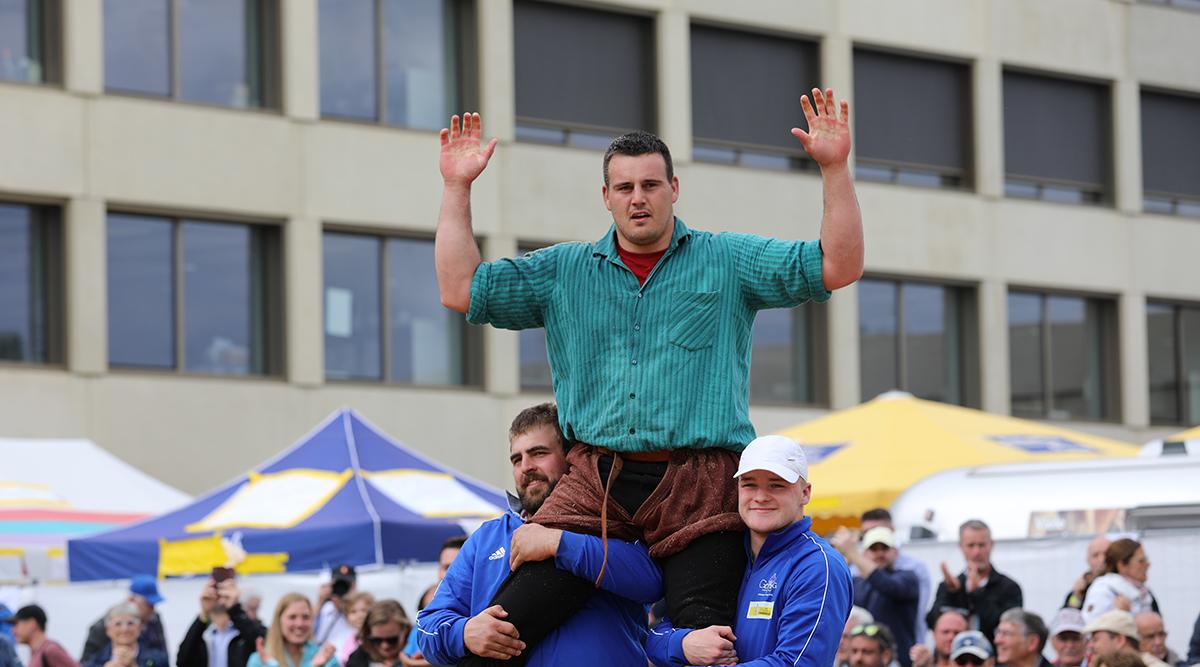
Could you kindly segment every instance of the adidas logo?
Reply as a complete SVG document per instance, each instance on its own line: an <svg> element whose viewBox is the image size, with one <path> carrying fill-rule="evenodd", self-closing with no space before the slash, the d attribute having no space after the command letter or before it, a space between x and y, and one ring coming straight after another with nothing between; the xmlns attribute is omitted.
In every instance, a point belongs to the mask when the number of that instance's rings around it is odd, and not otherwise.
<svg viewBox="0 0 1200 667"><path fill-rule="evenodd" d="M489 561L492 561L500 559L504 557L506 552L505 548L502 546L490 555L488 558Z"/></svg>

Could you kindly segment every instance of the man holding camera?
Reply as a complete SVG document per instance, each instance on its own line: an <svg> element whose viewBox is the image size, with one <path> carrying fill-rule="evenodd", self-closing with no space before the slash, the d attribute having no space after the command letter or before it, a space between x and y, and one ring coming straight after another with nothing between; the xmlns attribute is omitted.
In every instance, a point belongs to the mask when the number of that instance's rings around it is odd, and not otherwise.
<svg viewBox="0 0 1200 667"><path fill-rule="evenodd" d="M251 655L255 652L257 638L266 636L266 628L259 622L250 618L240 604L236 580L221 568L217 568L206 584L200 596L200 612L189 628L179 648L176 660L176 667L245 667ZM223 577L219 582L216 577Z"/></svg>
<svg viewBox="0 0 1200 667"><path fill-rule="evenodd" d="M331 574L332 579L328 596L320 605L318 614L314 622L313 639L318 645L324 644L331 637L343 636L357 632L347 619L344 598L351 593L356 591L356 572L352 566L343 564L335 568Z"/></svg>

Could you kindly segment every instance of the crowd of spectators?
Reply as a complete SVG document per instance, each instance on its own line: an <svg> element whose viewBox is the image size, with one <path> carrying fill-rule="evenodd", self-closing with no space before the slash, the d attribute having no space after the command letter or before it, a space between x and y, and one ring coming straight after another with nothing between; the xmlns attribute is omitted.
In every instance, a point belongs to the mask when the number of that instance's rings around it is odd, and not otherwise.
<svg viewBox="0 0 1200 667"><path fill-rule="evenodd" d="M888 511L879 508L863 514L862 533L842 528L829 537L855 571L854 608L846 625L836 667L880 667L891 664L907 667L994 667L1181 667L1200 664L1200 617L1185 655L1170 649L1156 597L1146 584L1150 561L1142 544L1130 538L1110 540L1100 535L1089 543L1087 553L1088 568L1072 585L1060 609L1035 611L1024 607L1024 597L1019 583L995 569L991 560L993 543L989 527L978 519L965 522L959 529L959 545L966 567L956 575L942 562L942 580L928 605L921 602L928 577L924 564L899 552ZM919 625L913 635L913 621L919 617Z"/></svg>
<svg viewBox="0 0 1200 667"><path fill-rule="evenodd" d="M855 604L845 625L835 667L1183 667L1200 664L1200 617L1185 652L1171 648L1155 595L1146 585L1150 562L1143 546L1136 540L1096 538L1087 545L1088 569L1072 584L1059 610L1024 609L1020 584L996 570L991 561L993 542L987 524L970 520L959 528L959 546L967 566L955 574L943 563L935 593L925 564L900 551L888 511L878 508L862 515L862 532L841 528L828 538L852 569ZM359 590L353 567L336 567L312 599L298 591L280 597L269 619L259 620L260 594L241 588L232 572L219 567L201 590L196 616L174 653L175 667L418 667L430 664L418 650L412 621L400 602ZM28 646L28 667L169 667L167 638L155 606L162 602L154 577L133 577L127 597L111 607L91 627L78 659L47 634L47 613L35 604L20 608L0 624L0 667L23 667L13 645ZM449 539L439 552L439 583L463 546L465 536ZM436 582L413 602L416 612L426 606L437 588Z"/></svg>

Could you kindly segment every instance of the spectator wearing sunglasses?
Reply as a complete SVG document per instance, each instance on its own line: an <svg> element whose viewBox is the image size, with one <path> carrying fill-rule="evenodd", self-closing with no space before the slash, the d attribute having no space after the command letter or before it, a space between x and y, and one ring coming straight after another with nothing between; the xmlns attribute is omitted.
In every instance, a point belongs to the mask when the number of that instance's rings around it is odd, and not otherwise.
<svg viewBox="0 0 1200 667"><path fill-rule="evenodd" d="M1020 608L1006 610L1001 616L994 637L997 661L1004 667L1052 667L1051 663L1041 654L1047 641L1049 632L1043 620L1036 614Z"/></svg>
<svg viewBox="0 0 1200 667"><path fill-rule="evenodd" d="M950 657L953 663L959 667L995 667L995 653L991 644L982 632L975 630L971 630L957 634L952 643Z"/></svg>
<svg viewBox="0 0 1200 667"><path fill-rule="evenodd" d="M872 623L864 625L858 625L851 629L849 643L849 667L885 667L891 663L895 654L895 642L892 634L886 626L878 623Z"/></svg>
<svg viewBox="0 0 1200 667"><path fill-rule="evenodd" d="M401 651L412 624L399 603L394 600L386 599L374 603L369 609L364 622L359 632L360 646L347 658L346 667L399 667L401 663Z"/></svg>

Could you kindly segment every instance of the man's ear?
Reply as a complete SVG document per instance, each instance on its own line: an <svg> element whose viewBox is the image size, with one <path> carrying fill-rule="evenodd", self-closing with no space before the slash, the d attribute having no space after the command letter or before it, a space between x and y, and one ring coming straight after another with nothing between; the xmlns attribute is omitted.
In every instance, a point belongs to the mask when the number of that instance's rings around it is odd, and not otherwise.
<svg viewBox="0 0 1200 667"><path fill-rule="evenodd" d="M607 185L602 185L602 197L605 208L611 212L612 208L609 199L608 193L608 189Z"/></svg>

